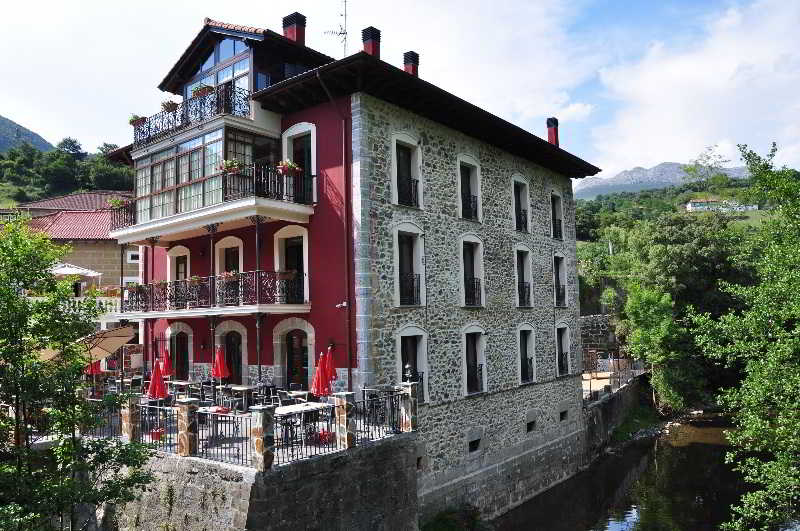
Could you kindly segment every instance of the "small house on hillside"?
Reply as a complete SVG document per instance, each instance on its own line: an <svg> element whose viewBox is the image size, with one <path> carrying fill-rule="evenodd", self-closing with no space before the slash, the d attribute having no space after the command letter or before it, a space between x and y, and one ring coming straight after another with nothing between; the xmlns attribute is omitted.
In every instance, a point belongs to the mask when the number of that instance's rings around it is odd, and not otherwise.
<svg viewBox="0 0 800 531"><path fill-rule="evenodd" d="M692 199L684 206L688 212L710 211L727 212L736 212L753 211L759 209L758 205L742 205L734 201L730 201L715 199Z"/></svg>

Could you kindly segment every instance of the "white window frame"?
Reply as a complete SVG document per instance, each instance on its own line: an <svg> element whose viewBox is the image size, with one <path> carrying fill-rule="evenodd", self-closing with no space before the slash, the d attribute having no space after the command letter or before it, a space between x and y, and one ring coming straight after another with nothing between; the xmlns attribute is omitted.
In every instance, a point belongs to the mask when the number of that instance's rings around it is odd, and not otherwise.
<svg viewBox="0 0 800 531"><path fill-rule="evenodd" d="M571 350L572 351L571 345L572 341L570 328L568 324L564 322L557 322L554 328L555 374L557 378L570 375L572 374ZM567 373L563 374L559 374L558 359L558 334L560 329L566 329L566 345Z"/></svg>
<svg viewBox="0 0 800 531"><path fill-rule="evenodd" d="M470 323L461 329L461 358L462 380L462 396L465 397L488 392L488 369L485 352L486 348L486 331L484 327L478 323ZM481 333L477 346L477 363L483 365L482 382L482 391L478 393L468 393L467 364L466 358L467 350L467 333Z"/></svg>
<svg viewBox="0 0 800 531"><path fill-rule="evenodd" d="M244 272L243 264L244 256L243 249L244 245L242 239L236 236L229 235L222 238L214 244L215 254L215 267L216 275L219 275L222 271L222 265L224 265L224 249L231 248L237 247L239 250L239 274Z"/></svg>
<svg viewBox="0 0 800 531"><path fill-rule="evenodd" d="M273 247L274 271L283 271L285 266L285 257L281 240L297 237L301 237L303 245L304 289L304 297L306 301L310 301L309 280L309 256L310 244L308 228L298 225L288 225L275 232L273 236Z"/></svg>
<svg viewBox="0 0 800 531"><path fill-rule="evenodd" d="M311 138L311 172L312 178L316 180L316 175L318 175L317 160L317 138L316 125L309 122L300 122L293 125L284 131L281 136L282 146L282 160L291 160L293 151L293 140L298 137L310 134ZM312 203L318 203L316 185L312 186Z"/></svg>
<svg viewBox="0 0 800 531"><path fill-rule="evenodd" d="M521 385L536 382L538 381L538 371L536 357L536 340L535 329L532 324L525 322L517 326L516 331L516 343L517 359L516 363L517 371L517 380ZM527 382L522 382L522 376L521 363L522 353L520 350L520 335L522 331L530 331L529 342L527 348L526 357L531 358L532 360L533 372L532 379Z"/></svg>
<svg viewBox="0 0 800 531"><path fill-rule="evenodd" d="M168 281L176 281L176 258L182 256L187 256L187 278L191 277L191 254L189 249L182 245L177 245L167 251L167 277Z"/></svg>
<svg viewBox="0 0 800 531"><path fill-rule="evenodd" d="M428 335L424 328L415 324L406 324L397 330L395 337L396 366L397 382L403 381L402 350L402 337L411 336L420 336L419 343L417 349L417 372L423 372L423 395L427 404L430 400L429 390L430 372L428 366L427 346L428 340Z"/></svg>
<svg viewBox="0 0 800 531"><path fill-rule="evenodd" d="M458 217L463 220L463 208L461 192L461 166L466 165L472 168L471 175L471 188L474 190L477 197L477 219L474 220L470 219L467 221L475 221L481 223L483 222L482 206L481 167L479 162L476 157L463 153L457 154L456 167L456 203L458 206Z"/></svg>
<svg viewBox="0 0 800 531"><path fill-rule="evenodd" d="M172 346L171 340L173 335L176 335L181 332L187 334L188 338L188 371L189 379L192 379L194 370L194 333L193 328L184 322L171 322L165 331L165 337L167 341L168 349ZM176 353L169 352L171 355Z"/></svg>
<svg viewBox="0 0 800 531"><path fill-rule="evenodd" d="M141 255L139 251L137 250L127 250L126 253L126 263L131 264L139 264L141 260ZM135 261L131 258L134 254L138 256L138 257Z"/></svg>
<svg viewBox="0 0 800 531"><path fill-rule="evenodd" d="M517 173L512 175L511 184L511 207L510 214L512 225L512 229L516 231L516 209L514 193L514 183L521 183L524 187L525 191L524 196L524 207L527 211L525 232L530 233L531 231L531 221L532 217L530 195L531 193L530 184L527 178L521 174Z"/></svg>
<svg viewBox="0 0 800 531"><path fill-rule="evenodd" d="M564 207L564 201L562 193L555 189L551 189L550 194L550 204L548 205L550 222L550 237L555 239L554 228L554 219L560 219L561 221L561 229L562 231L561 240L565 239ZM553 218L552 197L558 197L558 199L560 218Z"/></svg>
<svg viewBox="0 0 800 531"><path fill-rule="evenodd" d="M565 306L569 306L568 301L567 274L566 257L559 251L554 251L551 263L551 269L552 273L551 276L553 299L553 305L557 307L556 278L556 268L555 266L557 257L561 259L562 266L560 272L559 279L565 288Z"/></svg>
<svg viewBox="0 0 800 531"><path fill-rule="evenodd" d="M422 178L421 165L421 151L419 143L419 139L407 132L397 132L392 134L390 146L391 150L391 200L392 204L399 205L397 184L397 157L396 146L398 143L411 148L412 152L411 173L412 178L417 179L418 183L417 187L418 209L424 209L424 183ZM409 208L415 208L405 205L400 205Z"/></svg>
<svg viewBox="0 0 800 531"><path fill-rule="evenodd" d="M528 246L524 244L515 244L513 250L513 254L515 277L515 287L514 285L515 295L516 307L521 308L526 308L533 307L534 303L533 268L533 260L532 262L533 253L532 249ZM520 281L528 282L530 286L530 306L521 306L519 296L519 290L518 286ZM526 271L523 271L522 278L520 278L520 273L517 266L517 252L522 251L527 253L527 258L525 262Z"/></svg>
<svg viewBox="0 0 800 531"><path fill-rule="evenodd" d="M484 243L482 239L478 234L472 233L465 233L459 238L458 255L460 272L459 279L460 286L459 290L460 294L460 305L466 308L464 274L465 270L463 256L463 247L465 242L477 244L477 251L475 254L477 262L474 267L476 276L475 278L480 278L481 282L481 304L475 307L486 307L486 281L484 267ZM471 305L470 308L475 308Z"/></svg>
<svg viewBox="0 0 800 531"><path fill-rule="evenodd" d="M400 286L399 277L400 273L399 262L399 233L408 233L416 235L414 245L414 262L415 270L420 276L420 306L426 306L425 258L424 237L424 232L420 226L413 222L401 222L393 227L392 233L393 239L394 293L394 307L401 307L400 301ZM409 305L404 305L402 307L414 307Z"/></svg>

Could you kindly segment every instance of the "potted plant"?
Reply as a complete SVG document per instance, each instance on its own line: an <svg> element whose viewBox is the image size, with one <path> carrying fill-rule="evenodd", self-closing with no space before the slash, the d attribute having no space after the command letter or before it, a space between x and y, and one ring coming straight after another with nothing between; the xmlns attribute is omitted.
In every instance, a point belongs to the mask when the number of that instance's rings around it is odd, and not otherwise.
<svg viewBox="0 0 800 531"><path fill-rule="evenodd" d="M198 276L194 275L187 280L189 280L189 284L195 286L200 284L202 280L202 278Z"/></svg>
<svg viewBox="0 0 800 531"><path fill-rule="evenodd" d="M162 111L171 113L176 111L177 110L179 105L178 103L171 100L166 100L161 103L161 105Z"/></svg>
<svg viewBox="0 0 800 531"><path fill-rule="evenodd" d="M112 208L119 208L125 206L127 203L127 201L123 199L117 198L112 198L108 200L108 205Z"/></svg>
<svg viewBox="0 0 800 531"><path fill-rule="evenodd" d="M219 273L219 277L223 280L229 280L234 278L237 274L236 272L226 271Z"/></svg>
<svg viewBox="0 0 800 531"><path fill-rule="evenodd" d="M225 173L233 175L234 174L238 174L241 170L243 165L239 160L235 159L229 160L227 159L222 161L219 167L219 170Z"/></svg>
<svg viewBox="0 0 800 531"><path fill-rule="evenodd" d="M134 127L137 127L143 124L147 121L147 117L142 117L135 114L131 114L129 118L129 124Z"/></svg>
<svg viewBox="0 0 800 531"><path fill-rule="evenodd" d="M152 440L155 441L160 441L165 431L163 427L157 427L159 428L154 428L150 430L150 435Z"/></svg>
<svg viewBox="0 0 800 531"><path fill-rule="evenodd" d="M214 92L214 87L207 85L198 85L192 89L192 97L204 97L209 95Z"/></svg>
<svg viewBox="0 0 800 531"><path fill-rule="evenodd" d="M299 174L302 172L302 168L292 161L290 160L280 161L277 165L277 169L279 174L284 175L295 174Z"/></svg>

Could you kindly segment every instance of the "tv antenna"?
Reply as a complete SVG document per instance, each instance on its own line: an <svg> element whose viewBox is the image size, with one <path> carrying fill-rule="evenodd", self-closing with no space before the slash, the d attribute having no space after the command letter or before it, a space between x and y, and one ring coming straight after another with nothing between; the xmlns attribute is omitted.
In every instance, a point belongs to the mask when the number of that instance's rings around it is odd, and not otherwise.
<svg viewBox="0 0 800 531"><path fill-rule="evenodd" d="M342 43L343 47L343 57L347 57L347 0L342 0L343 10L339 15L343 20L343 22L339 24L338 30L332 30L323 32L328 35L332 35L339 38Z"/></svg>

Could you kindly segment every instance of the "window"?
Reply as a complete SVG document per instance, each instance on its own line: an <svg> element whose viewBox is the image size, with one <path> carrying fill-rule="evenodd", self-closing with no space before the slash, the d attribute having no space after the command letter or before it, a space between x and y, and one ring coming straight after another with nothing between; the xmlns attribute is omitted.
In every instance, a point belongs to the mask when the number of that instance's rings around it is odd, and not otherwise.
<svg viewBox="0 0 800 531"><path fill-rule="evenodd" d="M484 392L485 366L483 354L484 343L482 331L474 331L465 333L465 352L466 374L466 393L469 394Z"/></svg>
<svg viewBox="0 0 800 531"><path fill-rule="evenodd" d="M179 281L184 280L188 278L188 257L185 255L176 257L175 264L175 270L176 268L175 276L175 280Z"/></svg>
<svg viewBox="0 0 800 531"><path fill-rule="evenodd" d="M554 305L558 307L566 307L566 271L564 259L561 255L556 255L553 259L554 300Z"/></svg>
<svg viewBox="0 0 800 531"><path fill-rule="evenodd" d="M516 288L517 294L517 307L532 307L531 259L531 253L527 247L522 248L518 245L515 249L515 267L517 284Z"/></svg>
<svg viewBox="0 0 800 531"><path fill-rule="evenodd" d="M527 181L522 176L515 176L512 181L513 185L513 208L514 226L517 231L525 232L529 232L529 189Z"/></svg>
<svg viewBox="0 0 800 531"><path fill-rule="evenodd" d="M480 449L480 445L481 439L477 439L469 441L468 445L468 449L470 453L476 452Z"/></svg>
<svg viewBox="0 0 800 531"><path fill-rule="evenodd" d="M211 51L210 53L203 62L200 67L199 72L203 72L213 67L215 63L215 58L214 51Z"/></svg>
<svg viewBox="0 0 800 531"><path fill-rule="evenodd" d="M180 245L175 245L167 251L167 277L169 281L185 280L190 277L191 273L190 267L191 263L190 251L187 247Z"/></svg>
<svg viewBox="0 0 800 531"><path fill-rule="evenodd" d="M520 383L529 383L535 381L535 354L533 334L533 328L529 325L523 325L518 328L520 379Z"/></svg>
<svg viewBox="0 0 800 531"><path fill-rule="evenodd" d="M127 259L127 263L132 264L138 264L140 261L140 255L139 251L127 251L126 255Z"/></svg>
<svg viewBox="0 0 800 531"><path fill-rule="evenodd" d="M397 133L392 136L392 202L399 205L422 208L422 187L419 174L420 158L418 143L416 139L405 133Z"/></svg>
<svg viewBox="0 0 800 531"><path fill-rule="evenodd" d="M405 222L397 225L393 228L394 250L394 306L417 306L425 304L425 284L423 260L424 252L424 244L421 227L413 223Z"/></svg>
<svg viewBox="0 0 800 531"><path fill-rule="evenodd" d="M536 422L535 420L531 420L531 421L526 422L526 432L528 433L532 432L535 428Z"/></svg>
<svg viewBox="0 0 800 531"><path fill-rule="evenodd" d="M562 422L568 419L568 411L564 410L565 411L561 411L559 415L559 420Z"/></svg>
<svg viewBox="0 0 800 531"><path fill-rule="evenodd" d="M317 144L316 126L308 122L302 122L293 125L282 134L282 151L284 160L291 160L303 169L301 177L287 180L287 193L307 202L316 202L316 191L314 185L314 178L316 174L317 162L316 148Z"/></svg>
<svg viewBox="0 0 800 531"><path fill-rule="evenodd" d="M308 229L297 225L288 225L274 233L274 244L273 251L275 271L294 272L292 276L278 280L280 293L286 293L285 304L303 304L309 302L308 266L309 247Z"/></svg>
<svg viewBox="0 0 800 531"><path fill-rule="evenodd" d="M192 90L196 87L201 85L212 86L225 83L249 72L249 57L239 60L234 65L230 64L233 59L248 50L247 46L242 40L224 37L206 57L199 67L194 78L185 85L185 99L192 98ZM245 76L247 82L237 86L249 89L249 76ZM202 79L197 78L202 75Z"/></svg>
<svg viewBox="0 0 800 531"><path fill-rule="evenodd" d="M462 305L468 307L478 307L483 306L484 296L484 288L482 280L483 271L482 254L483 253L481 240L476 235L467 235L462 238L461 245L461 252L463 280L463 293Z"/></svg>
<svg viewBox="0 0 800 531"><path fill-rule="evenodd" d="M427 333L422 329L413 325L409 325L400 329L397 335L398 363L398 381L418 383L417 398L420 403L425 402L427 395L427 383L426 379L427 367Z"/></svg>
<svg viewBox="0 0 800 531"><path fill-rule="evenodd" d="M235 54L234 47L235 40L230 38L225 38L218 44L219 50L219 61L222 62L227 60L231 58Z"/></svg>
<svg viewBox="0 0 800 531"><path fill-rule="evenodd" d="M551 202L552 238L561 240L563 237L563 212L561 195L551 194Z"/></svg>
<svg viewBox="0 0 800 531"><path fill-rule="evenodd" d="M569 349L569 329L565 326L556 327L556 344L557 366L557 376L559 377L569 374L570 370Z"/></svg>
<svg viewBox="0 0 800 531"><path fill-rule="evenodd" d="M481 216L480 178L479 167L476 160L472 157L467 155L458 155L459 183L460 217L464 219L479 221Z"/></svg>

